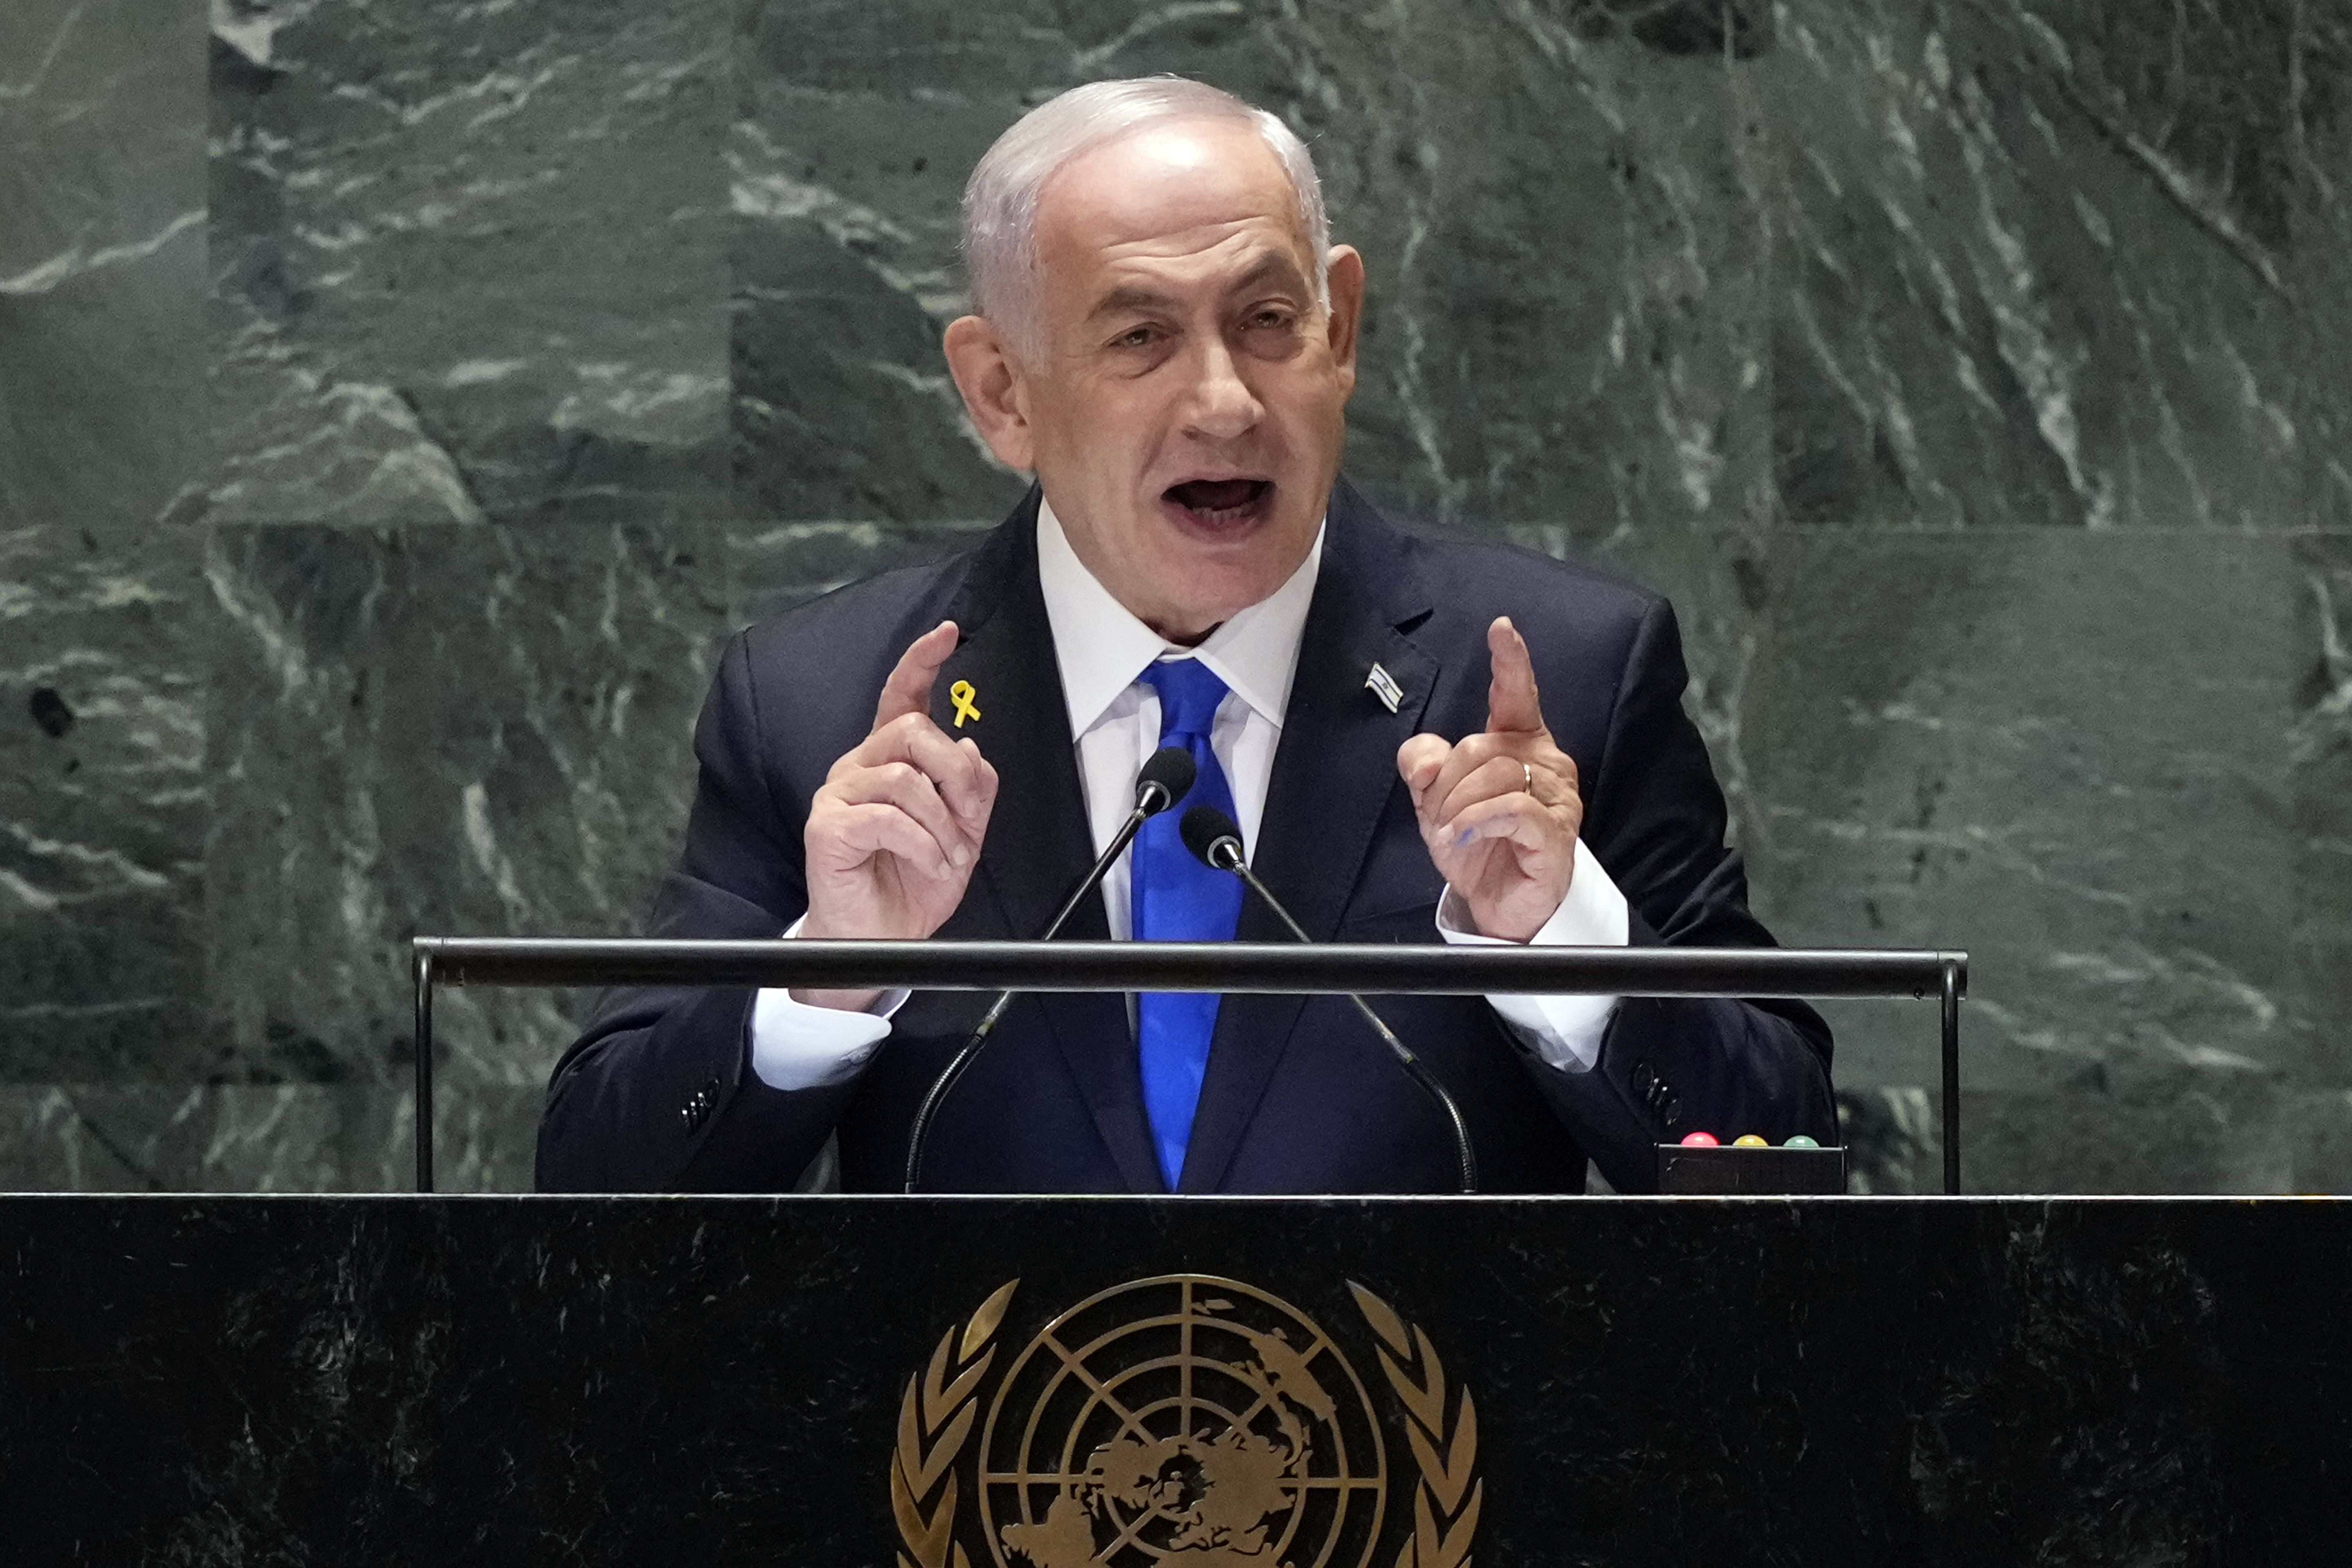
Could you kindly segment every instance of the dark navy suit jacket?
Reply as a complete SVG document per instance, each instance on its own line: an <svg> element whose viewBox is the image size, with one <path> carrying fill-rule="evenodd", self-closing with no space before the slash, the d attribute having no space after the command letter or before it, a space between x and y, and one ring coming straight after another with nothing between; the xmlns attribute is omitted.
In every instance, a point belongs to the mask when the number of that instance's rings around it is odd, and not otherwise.
<svg viewBox="0 0 2352 1568"><path fill-rule="evenodd" d="M1488 622L1507 613L1527 637L1553 737L1576 761L1586 803L1581 837L1629 900L1634 944L1763 945L1703 742L1679 703L1686 678L1674 615L1664 599L1587 571L1501 545L1420 540L1394 531L1344 484L1337 488L1253 865L1318 941L1429 942L1443 884L1419 836L1394 754L1416 731L1459 738L1486 725ZM802 827L831 763L864 739L884 679L908 644L946 617L963 631L933 698L944 728L954 682L971 681L982 718L966 726L1001 777L981 862L942 938L1029 938L1040 931L1093 860L1072 735L1036 569L1034 490L982 544L943 563L879 575L750 628L728 646L697 732L700 775L681 864L661 892L653 932L670 937L773 938L805 911ZM987 1002L977 994L918 993L862 1074L838 1086L784 1092L762 1085L749 1066L749 990L633 989L612 993L554 1071L539 1140L538 1184L549 1190L784 1190L836 1131L845 1188L897 1191L915 1108ZM1654 1186L1654 1145L1692 1130L1834 1140L1828 1029L1816 1012L1795 1002L1625 999L1612 1018L1594 1069L1571 1075L1535 1058L1481 998L1377 997L1375 1006L1461 1102L1486 1192L1581 1192L1588 1155L1620 1191ZM1342 998L1230 995L1223 1002L1180 1191L1193 1193L1445 1192L1457 1182L1447 1125ZM925 1152L927 1186L972 1192L1160 1192L1125 1001L1118 994L1048 994L1016 1002L940 1115ZM1237 935L1244 941L1284 941L1272 915L1249 900ZM1065 928L1075 941L1108 936L1098 898ZM1375 660L1404 689L1393 713L1365 685Z"/></svg>

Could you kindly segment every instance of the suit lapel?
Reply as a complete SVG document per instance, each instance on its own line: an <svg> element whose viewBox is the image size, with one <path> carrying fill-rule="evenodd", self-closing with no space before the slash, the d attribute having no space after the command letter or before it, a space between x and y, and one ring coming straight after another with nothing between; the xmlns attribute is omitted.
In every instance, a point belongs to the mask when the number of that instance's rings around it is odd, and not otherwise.
<svg viewBox="0 0 2352 1568"><path fill-rule="evenodd" d="M1393 791L1402 788L1394 763L1398 747L1417 730L1440 666L1404 635L1430 608L1416 582L1398 574L1405 544L1344 484L1334 489L1322 564L1307 620L1252 868L1318 942L1333 939ZM1222 1004L1180 1191L1208 1194L1218 1189L1304 1009L1304 997L1234 994ZM1276 917L1254 895L1244 901L1236 940L1265 942L1291 940ZM1366 684L1376 661L1403 689L1394 713Z"/></svg>
<svg viewBox="0 0 2352 1568"><path fill-rule="evenodd" d="M975 879L995 905L1003 932L1019 941L1038 936L1093 862L1093 850L1054 643L1038 582L1034 538L1037 490L1030 495L990 541L948 611L964 635L934 685L932 717L950 737L971 736L999 773L999 790ZM1039 994L1049 1030L1130 1191L1163 1192L1144 1113L1123 996L1115 994ZM1098 895L1079 906L1060 935L1066 940L1108 940L1107 918ZM958 726L958 683L968 683L964 704L979 712Z"/></svg>

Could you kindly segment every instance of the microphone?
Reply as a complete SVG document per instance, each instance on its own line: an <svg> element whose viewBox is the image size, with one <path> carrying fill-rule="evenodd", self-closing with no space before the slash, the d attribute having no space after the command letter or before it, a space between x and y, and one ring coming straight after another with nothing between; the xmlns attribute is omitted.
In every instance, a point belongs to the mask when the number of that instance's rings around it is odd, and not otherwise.
<svg viewBox="0 0 2352 1568"><path fill-rule="evenodd" d="M1203 804L1189 808L1180 823L1181 837L1187 848L1208 867L1234 873L1273 910L1297 941L1312 945L1314 940L1246 865L1239 829L1230 816L1215 806ZM1455 1144L1463 1194L1476 1192L1475 1157L1467 1125L1454 1098L1360 995L1351 993L1347 996L1409 1075L1439 1107L1449 1120Z"/></svg>
<svg viewBox="0 0 2352 1568"><path fill-rule="evenodd" d="M1094 891L1119 856L1125 852L1144 821L1180 802L1192 787L1198 765L1187 748L1166 745L1152 754L1139 772L1134 807L1100 857L1050 921L1038 940L1052 940L1087 895ZM919 1107L912 1126L905 1172L904 1192L918 1192L926 1140L936 1114L1014 999L1014 990L1002 991L960 1050L935 1079Z"/></svg>

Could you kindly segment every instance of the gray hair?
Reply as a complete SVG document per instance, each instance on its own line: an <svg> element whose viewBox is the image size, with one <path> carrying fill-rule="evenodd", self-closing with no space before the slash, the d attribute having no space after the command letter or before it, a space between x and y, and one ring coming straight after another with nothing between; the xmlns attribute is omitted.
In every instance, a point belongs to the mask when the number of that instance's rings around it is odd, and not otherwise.
<svg viewBox="0 0 2352 1568"><path fill-rule="evenodd" d="M999 137L977 164L964 191L961 246L977 312L1000 325L1020 351L1033 351L1035 344L1036 213L1040 193L1054 174L1081 153L1150 125L1181 121L1238 121L1252 123L1282 163L1296 194L1299 218L1311 250L1318 303L1328 307L1328 220L1309 149L1281 118L1213 86L1171 75L1087 83L1067 90L1026 113Z"/></svg>

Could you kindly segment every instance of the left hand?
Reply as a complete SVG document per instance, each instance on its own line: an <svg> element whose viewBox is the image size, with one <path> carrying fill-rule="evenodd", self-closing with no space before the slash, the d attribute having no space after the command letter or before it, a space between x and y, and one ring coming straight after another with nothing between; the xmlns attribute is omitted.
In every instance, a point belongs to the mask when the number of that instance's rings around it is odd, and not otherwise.
<svg viewBox="0 0 2352 1568"><path fill-rule="evenodd" d="M1433 733L1414 734L1398 751L1398 768L1412 795L1423 840L1440 874L1465 902L1480 933L1526 942L1556 913L1570 887L1582 814L1576 763L1555 744L1542 716L1528 646L1507 617L1496 617L1488 630L1491 672L1487 729L1452 744Z"/></svg>

